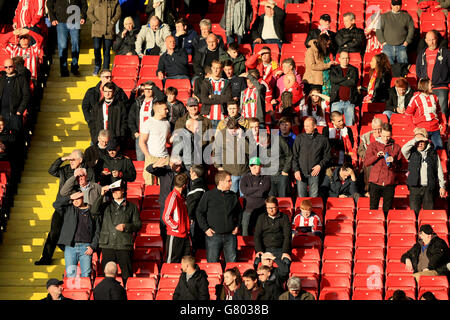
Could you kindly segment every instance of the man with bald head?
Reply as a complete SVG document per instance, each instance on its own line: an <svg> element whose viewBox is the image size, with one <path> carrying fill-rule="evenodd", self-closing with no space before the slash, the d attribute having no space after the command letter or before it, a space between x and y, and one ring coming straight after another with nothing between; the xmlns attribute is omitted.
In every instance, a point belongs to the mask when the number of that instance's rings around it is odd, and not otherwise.
<svg viewBox="0 0 450 320"><path fill-rule="evenodd" d="M93 292L94 296L94 300L127 300L126 290L124 288L116 279L117 271L118 269L116 263L110 260L105 266L104 270L105 278L94 288Z"/></svg>
<svg viewBox="0 0 450 320"><path fill-rule="evenodd" d="M158 64L158 68L156 72L159 79L163 81L166 79L189 79L188 60L188 54L184 48L176 48L176 42L174 36L171 35L165 38L165 43L167 51L161 55Z"/></svg>
<svg viewBox="0 0 450 320"><path fill-rule="evenodd" d="M219 39L214 33L210 33L206 38L206 47L201 48L196 51L194 57L193 66L195 77L203 78L205 73L204 72L204 68L207 66L211 67L212 61L215 60L220 60L220 56L225 55L226 51L219 46Z"/></svg>
<svg viewBox="0 0 450 320"><path fill-rule="evenodd" d="M416 67L416 73L418 78L427 78L431 79L433 92L438 98L440 106L447 119L449 115L448 108L448 86L450 82L450 74L449 70L450 66L450 57L449 52L446 46L439 46L438 33L436 30L432 30L426 33L425 41L427 45L427 48L421 50L417 56Z"/></svg>
<svg viewBox="0 0 450 320"><path fill-rule="evenodd" d="M202 164L202 154L201 133L200 128L201 124L200 120L190 118L186 121L185 128L179 129L174 132L173 137L173 143L172 156L176 155L183 158L182 159L187 171L189 171L191 167L194 163L194 159L195 160L199 161L195 164ZM198 142L198 146L195 146L196 138ZM193 153L196 152L196 155Z"/></svg>
<svg viewBox="0 0 450 320"><path fill-rule="evenodd" d="M157 16L153 16L149 19L149 23L141 27L141 29L137 36L135 45L136 49L136 53L141 57L145 55L159 55L166 52L166 46L165 42L166 38L170 35L170 27L166 24L161 22Z"/></svg>

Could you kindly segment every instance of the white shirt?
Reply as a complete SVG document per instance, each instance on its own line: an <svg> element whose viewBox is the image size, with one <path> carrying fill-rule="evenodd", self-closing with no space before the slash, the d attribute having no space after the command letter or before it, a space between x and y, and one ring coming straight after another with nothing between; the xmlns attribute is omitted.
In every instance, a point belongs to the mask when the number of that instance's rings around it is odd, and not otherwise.
<svg viewBox="0 0 450 320"><path fill-rule="evenodd" d="M150 154L155 157L167 157L168 153L166 145L167 138L170 132L170 125L169 121L165 119L161 120L157 120L153 117L150 117L144 124L141 129L141 133L148 134L147 146Z"/></svg>
<svg viewBox="0 0 450 320"><path fill-rule="evenodd" d="M278 39L278 37L275 31L273 17L269 17L268 18L266 14L264 17L264 22L262 31L262 35L261 35L263 40L270 39Z"/></svg>

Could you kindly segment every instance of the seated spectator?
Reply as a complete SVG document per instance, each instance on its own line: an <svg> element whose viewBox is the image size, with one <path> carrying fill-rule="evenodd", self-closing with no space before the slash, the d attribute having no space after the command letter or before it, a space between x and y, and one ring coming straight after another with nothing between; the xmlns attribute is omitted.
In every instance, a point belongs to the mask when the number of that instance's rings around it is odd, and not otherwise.
<svg viewBox="0 0 450 320"><path fill-rule="evenodd" d="M165 40L166 51L161 54L158 64L158 68L156 72L159 79L165 82L165 79L189 79L188 60L188 56L186 51L182 48L176 48L176 44L174 36L169 35Z"/></svg>
<svg viewBox="0 0 450 320"><path fill-rule="evenodd" d="M135 48L137 54L141 57L145 55L160 55L166 52L166 47L165 40L170 34L170 29L168 25L164 23L161 23L161 21L157 16L153 16L149 19L149 23L141 27L136 39Z"/></svg>
<svg viewBox="0 0 450 320"><path fill-rule="evenodd" d="M230 44L235 43L235 39L237 39L237 44L241 44L245 35L249 31L253 16L253 9L250 0L235 1L233 0L225 0L224 8L224 12L222 17L220 21L220 25L223 30L224 28L227 38L227 43Z"/></svg>
<svg viewBox="0 0 450 320"><path fill-rule="evenodd" d="M343 14L343 20L344 28L337 31L335 39L336 43L338 47L338 53L345 51L351 53L358 52L362 54L365 52L365 36L364 31L356 26L355 21L355 14L348 12Z"/></svg>
<svg viewBox="0 0 450 320"><path fill-rule="evenodd" d="M96 77L102 68L102 59L101 50L103 46L103 69L110 69L110 53L115 33L115 26L121 16L121 8L119 2L111 1L106 1L106 3L102 0L92 0L89 4L87 11L87 16L92 23L92 30L91 34L93 39L95 62L95 66L93 74Z"/></svg>
<svg viewBox="0 0 450 320"><path fill-rule="evenodd" d="M250 56L245 63L248 70L253 69L257 69L261 78L272 88L275 84L274 75L275 77L275 72L279 67L276 61L272 60L271 50L268 46L263 46L259 52Z"/></svg>
<svg viewBox="0 0 450 320"><path fill-rule="evenodd" d="M134 22L132 17L126 17L123 21L124 29L121 34L117 35L115 40L113 44L113 49L116 55L137 55L135 48L136 39L138 32L138 30L134 28Z"/></svg>
<svg viewBox="0 0 450 320"><path fill-rule="evenodd" d="M31 77L35 83L36 82L39 70L39 67L43 60L43 50L42 46L44 38L39 34L31 30L23 28L25 29L17 29L12 32L1 35L0 40L0 47L6 50L12 58L16 56L21 56L24 58L26 67L31 73Z"/></svg>
<svg viewBox="0 0 450 320"><path fill-rule="evenodd" d="M300 111L301 109L301 105L304 104L303 87L301 84L296 81L296 77L295 74L291 73L284 76L283 80L284 84L284 88L280 95L279 104L281 101L281 96L282 96L284 92L291 92L292 94L292 103L290 106L296 113ZM277 100L272 100L272 104L276 104Z"/></svg>
<svg viewBox="0 0 450 320"><path fill-rule="evenodd" d="M320 192L325 203L328 197L342 198L346 198L351 197L355 200L355 204L356 204L360 196L357 189L357 184L356 175L350 163L344 163L344 165L333 168L328 168L323 182L320 188Z"/></svg>
<svg viewBox="0 0 450 320"><path fill-rule="evenodd" d="M187 174L182 173L176 175L174 178L174 188L165 200L165 208L163 213L164 221L167 227L167 235L165 247L165 254L166 258L163 260L167 263L180 263L183 256L189 255L191 253L191 249L189 233L190 229L190 222L184 196L183 193L187 188L189 181Z"/></svg>
<svg viewBox="0 0 450 320"><path fill-rule="evenodd" d="M317 236L321 237L323 233L323 226L320 218L317 214L312 211L312 204L310 200L302 200L300 207L300 212L294 217L292 221L292 225L293 237L300 235L308 235Z"/></svg>
<svg viewBox="0 0 450 320"><path fill-rule="evenodd" d="M166 94L167 98L166 102L168 109L169 113L168 114L168 119L170 123L171 127L171 131L173 131L177 120L187 113L186 108L182 102L177 99L178 93L178 89L175 87L168 87L166 90Z"/></svg>
<svg viewBox="0 0 450 320"><path fill-rule="evenodd" d="M126 183L135 181L136 177L136 171L133 163L131 159L120 152L120 146L118 142L114 139L110 139L106 148L107 155L100 154L100 157L102 157L103 163L103 167L100 178L100 184L103 186L111 184L119 180L123 181L126 187Z"/></svg>
<svg viewBox="0 0 450 320"><path fill-rule="evenodd" d="M64 288L63 286L64 282L54 278L52 278L47 281L46 287L48 292L48 294L46 297L41 300L44 301L49 301L58 300L56 301L63 300L71 300L73 299L67 298L62 295Z"/></svg>
<svg viewBox="0 0 450 320"><path fill-rule="evenodd" d="M279 297L283 289L282 287L279 287L275 280L270 280L271 272L271 268L265 265L260 265L257 270L258 278L262 288L265 290L265 295L266 293L267 300L278 300Z"/></svg>
<svg viewBox="0 0 450 320"><path fill-rule="evenodd" d="M35 30L37 32L41 32L42 28L42 19L45 13L45 1L35 0L31 1L25 0L14 1L17 5L13 22L13 29L19 29L26 28Z"/></svg>
<svg viewBox="0 0 450 320"><path fill-rule="evenodd" d="M205 271L200 269L198 265L195 262L195 258L191 256L187 255L182 258L181 262L181 266L182 272L179 278L179 281L177 285L173 294L173 300L209 300L210 298L208 287L209 282L207 281L208 276Z"/></svg>
<svg viewBox="0 0 450 320"><path fill-rule="evenodd" d="M446 197L445 180L440 158L434 148L432 142L430 143L428 139L428 134L424 128L414 128L415 137L406 143L401 150L405 158L409 163L408 167L407 182L409 192L410 208L418 215L421 209L428 210L434 209L434 200L438 194L442 198Z"/></svg>
<svg viewBox="0 0 450 320"><path fill-rule="evenodd" d="M176 13L170 1L164 0L149 0L146 6L145 10L146 16L151 17L156 16L161 22L168 25L172 30L175 25L175 19Z"/></svg>
<svg viewBox="0 0 450 320"><path fill-rule="evenodd" d="M242 300L249 301L254 300L258 301L259 300L270 300L264 289L261 285L258 279L258 275L256 271L252 269L248 269L242 274L243 283L236 292L233 297L233 300L238 300L236 301Z"/></svg>
<svg viewBox="0 0 450 320"><path fill-rule="evenodd" d="M306 50L305 57L305 73L303 77L305 95L309 93L312 89L319 89L324 95L329 95L331 85L329 73L331 66L339 64L339 63L330 59L330 46L331 40L327 34L321 34L318 39L313 41L310 47Z"/></svg>
<svg viewBox="0 0 450 320"><path fill-rule="evenodd" d="M77 191L70 194L70 200L66 197L62 197L54 203L55 210L63 214L63 221L58 243L64 250L66 277L72 278L77 276L77 265L80 264L81 273L81 277L90 277L91 273L92 253L97 250L100 232L100 219L94 217L90 211L90 206L84 200L83 192Z"/></svg>
<svg viewBox="0 0 450 320"><path fill-rule="evenodd" d="M271 269L271 274L269 280L275 281L279 287L283 288L285 283L289 276L291 261L291 256L287 253L283 253L282 258L276 257L270 252L266 252L262 254L257 252L254 262L254 269L257 269L259 264L267 266ZM274 267L274 262L276 263L277 267Z"/></svg>
<svg viewBox="0 0 450 320"><path fill-rule="evenodd" d="M387 56L391 65L395 63L408 63L407 46L413 42L414 32L414 22L410 14L406 11L401 11L402 0L391 0L391 11L381 14L380 25L376 32L378 40L382 45L383 49L382 50Z"/></svg>
<svg viewBox="0 0 450 320"><path fill-rule="evenodd" d="M380 197L383 197L383 210L386 217L392 206L396 182L396 174L401 164L401 152L400 147L392 138L392 128L391 124L383 123L380 138L370 143L366 151L364 159L364 167L372 166L370 171L369 182L370 206L370 210L378 210Z"/></svg>
<svg viewBox="0 0 450 320"><path fill-rule="evenodd" d="M194 76L192 79L192 85L199 86L196 82L196 78L207 79L205 71L205 67L211 67L214 60L219 61L220 57L227 53L219 44L219 38L214 33L210 33L205 40L207 45L201 48L196 50L193 60L193 66Z"/></svg>
<svg viewBox="0 0 450 320"><path fill-rule="evenodd" d="M127 279L133 275L132 264L132 260L134 245L134 239L133 234L141 230L142 224L137 206L125 199L125 183L121 182L119 187L110 189L109 185L102 188L101 196L96 200L91 208L91 213L96 217L101 218L102 224L99 240L99 246L102 251L102 259L101 263L104 271L106 274L106 266L108 262L112 261L119 264L124 287L126 287ZM112 200L104 202L104 196L107 191L112 191Z"/></svg>
<svg viewBox="0 0 450 320"><path fill-rule="evenodd" d="M404 290L399 289L395 290L393 293L393 294L388 300L398 301L402 301L415 300L409 297L405 295L407 294L403 291Z"/></svg>
<svg viewBox="0 0 450 320"><path fill-rule="evenodd" d="M319 24L317 29L312 29L309 31L305 41L305 45L307 49L308 48L312 45L312 41L318 39L319 35L324 33L328 35L330 38L331 43L330 46L330 50L333 55L335 55L337 50L337 47L335 41L336 33L332 31L331 32L330 26L331 22L331 18L329 14L322 14L319 19Z"/></svg>
<svg viewBox="0 0 450 320"><path fill-rule="evenodd" d="M128 126L131 132L132 136L135 140L136 148L136 153L137 161L144 161L144 155L139 146L139 142L140 132L141 128L144 128L144 124L150 117L154 116L153 104L159 101L160 102L164 100L164 95L160 89L156 85L153 81L146 81L141 85L143 88L144 94L136 98L135 102L132 105L129 110L128 117Z"/></svg>
<svg viewBox="0 0 450 320"><path fill-rule="evenodd" d="M94 181L90 181L88 177L87 170L84 168L78 168L74 170L74 175L66 180L66 181L62 186L59 192L61 196L65 197L69 197L73 193L79 191L83 193L84 203L91 206L100 195L101 193L101 186Z"/></svg>
<svg viewBox="0 0 450 320"><path fill-rule="evenodd" d="M412 272L418 284L421 276L430 276L447 275L449 271L447 267L447 263L450 262L450 257L449 248L446 242L438 236L437 236L430 224L425 224L419 227L418 241L413 246L413 247L403 254L400 261L405 264L408 271Z"/></svg>
<svg viewBox="0 0 450 320"><path fill-rule="evenodd" d="M279 68L275 72L276 84L274 97L277 98L281 95L282 92L285 92L284 79L285 75L290 74L294 74L296 78L296 82L297 82L302 85L302 80L301 75L297 73L296 66L295 62L293 58L287 58L283 60L281 64L281 68Z"/></svg>
<svg viewBox="0 0 450 320"><path fill-rule="evenodd" d="M233 298L238 289L243 285L242 280L239 269L236 267L225 270L223 277L223 283L220 285L216 285L216 294L217 300L233 300Z"/></svg>
<svg viewBox="0 0 450 320"><path fill-rule="evenodd" d="M94 300L127 300L127 296L126 291L122 285L116 280L118 267L115 262L111 261L106 264L104 270L105 278L101 282L97 284L93 291Z"/></svg>
<svg viewBox="0 0 450 320"><path fill-rule="evenodd" d="M175 37L176 45L177 50L182 48L186 51L188 55L193 55L195 50L194 45L198 39L198 35L196 31L192 27L188 26L187 21L183 18L179 18L175 23L175 29L171 35Z"/></svg>
<svg viewBox="0 0 450 320"><path fill-rule="evenodd" d="M350 126L354 124L355 112L355 108L358 99L357 86L359 79L359 74L357 68L349 64L350 60L348 52L342 51L339 57L340 64L331 67L330 70L331 90L330 94L331 108L331 112L338 111L345 116L345 122L346 126Z"/></svg>
<svg viewBox="0 0 450 320"><path fill-rule="evenodd" d="M117 90L117 86L110 82L105 84L102 89L103 97L94 108L92 114L93 112L94 123L90 123L92 127L89 129L92 133L91 137L97 137L100 130L109 130L111 139L116 139L120 144L124 142L127 128L127 107L125 103L115 98L115 91Z"/></svg>
<svg viewBox="0 0 450 320"><path fill-rule="evenodd" d="M8 155L7 158L14 158L15 154L14 150L16 137L14 133L9 130L6 126L5 120L4 120L2 116L0 116L0 142L3 143L4 148L4 152Z"/></svg>
<svg viewBox="0 0 450 320"><path fill-rule="evenodd" d="M416 73L418 79L425 78L431 79L431 83L433 92L438 98L440 106L447 119L449 115L448 108L448 86L450 82L449 70L450 66L450 55L447 46L439 46L438 38L442 36L436 30L432 30L426 33L425 41L428 46L419 51L416 62Z"/></svg>
<svg viewBox="0 0 450 320"><path fill-rule="evenodd" d="M419 300L438 300L432 292L428 291L426 292L424 292L421 296Z"/></svg>
<svg viewBox="0 0 450 320"><path fill-rule="evenodd" d="M281 52L281 46L284 41L284 22L286 14L282 9L278 7L276 2L273 0L268 0L260 3L265 6L265 13L257 17L252 27L251 32L252 43L256 44L264 43L269 44L273 43L278 44Z"/></svg>
<svg viewBox="0 0 450 320"><path fill-rule="evenodd" d="M292 152L293 147L296 137L296 135L292 130L293 123L291 118L286 116L283 116L279 121L279 133L281 137L285 140L289 147Z"/></svg>
<svg viewBox="0 0 450 320"><path fill-rule="evenodd" d="M322 134L329 139L329 143L331 147L331 159L330 164L341 165L345 162L351 162L353 155L353 148L354 144L353 131L350 127L345 126L343 121L343 117L341 113L337 111L333 111L331 114L332 127L328 127L328 126L323 129Z"/></svg>
<svg viewBox="0 0 450 320"><path fill-rule="evenodd" d="M237 120L240 127L246 132L249 128L249 123L248 119L243 116L239 112L239 105L237 102L231 101L227 104L227 111L228 115L225 119L220 121L218 125L216 130L216 134L218 134L221 130L226 129L229 120L233 118Z"/></svg>
<svg viewBox="0 0 450 320"><path fill-rule="evenodd" d="M301 279L297 277L293 276L288 279L287 284L287 286L286 284L288 290L279 296L279 300L315 300L314 296L310 293L303 290L302 291L301 283Z"/></svg>
<svg viewBox="0 0 450 320"><path fill-rule="evenodd" d="M217 35L212 32L212 24L210 19L203 19L199 22L200 34L199 36L194 43L194 47L195 49L193 52L194 56L198 51L200 51L204 52L204 50L207 46L207 39L210 34L214 34L215 35L218 41L218 47L219 47L224 51L225 46L224 43L223 38L219 35Z"/></svg>
<svg viewBox="0 0 450 320"><path fill-rule="evenodd" d="M320 90L316 89L312 89L309 94L306 98L306 102L302 105L301 112L302 117L312 117L316 119L317 125L325 127L327 124L327 112L329 108L330 97L326 95L320 93Z"/></svg>
<svg viewBox="0 0 450 320"><path fill-rule="evenodd" d="M203 195L208 189L206 185L204 177L205 175L205 168L201 165L195 164L191 166L189 173L190 180L189 191L186 197L186 204L191 224L190 230L192 243L192 251L194 256L198 249L205 249L205 234L201 229L198 222L196 214L198 205Z"/></svg>
<svg viewBox="0 0 450 320"><path fill-rule="evenodd" d="M260 74L257 69L252 69L243 75L245 79L246 77L247 87L243 92L242 90L240 100L241 105L242 113L245 118L257 118L262 124L265 120L266 107L265 98L266 88L260 83L258 81Z"/></svg>
<svg viewBox="0 0 450 320"><path fill-rule="evenodd" d="M219 171L215 176L216 188L208 191L203 195L198 205L196 215L200 227L206 235L206 253L208 263L214 262L218 262L222 251L226 262L236 262L237 250L237 235L240 224L241 226L242 209L236 193L230 191L232 183L231 174L225 171Z"/></svg>
<svg viewBox="0 0 450 320"><path fill-rule="evenodd" d="M23 122L22 117L29 104L30 98L30 94L29 85L24 77L18 75L12 59L6 59L4 62L6 73L0 76L0 92L1 114L8 129L18 133L22 132Z"/></svg>
<svg viewBox="0 0 450 320"><path fill-rule="evenodd" d="M269 196L265 201L265 212L258 217L255 229L254 237L255 245L255 251L257 256L261 255L265 252L271 253L279 259L283 258L290 254L291 250L290 224L289 217L285 214L279 211L278 202L277 198L273 196Z"/></svg>
<svg viewBox="0 0 450 320"><path fill-rule="evenodd" d="M443 129L447 127L447 123L445 115L441 111L440 105L437 96L433 94L432 87L432 83L430 79L426 78L424 79L419 79L417 91L411 99L407 108L406 109L405 114L412 116L412 120L415 127L425 128L431 141L432 141L436 150L443 149L443 144L440 132L445 130Z"/></svg>
<svg viewBox="0 0 450 320"><path fill-rule="evenodd" d="M243 175L240 181L239 187L244 199L244 210L242 220L242 235L244 236L253 235L253 230L256 224L258 217L266 211L265 200L266 199L271 187L271 180L270 176L261 174L261 160L257 157L252 157L249 162L250 172Z"/></svg>
<svg viewBox="0 0 450 320"><path fill-rule="evenodd" d="M270 196L279 197L287 197L291 195L290 188L290 179L289 174L291 170L292 160L292 150L289 146L286 139L280 129L279 135L281 136L278 139L278 148L272 148L272 142L270 138L269 144L267 148L271 155L277 151L277 161L278 159L276 174L273 174L270 176L271 180L271 186L269 194ZM288 137L293 134L293 133L287 130ZM289 123L290 120L283 120L283 123ZM282 125L285 129L290 124L286 125ZM295 134L292 138L295 139ZM280 122L282 121L280 118Z"/></svg>
<svg viewBox="0 0 450 320"><path fill-rule="evenodd" d="M212 72L210 79L204 79L201 85L200 102L202 103L201 114L211 120L212 128L215 129L220 121L221 120L225 119L226 109L226 104L232 99L230 82L221 77L223 69L222 63L218 60L213 60L211 67Z"/></svg>
<svg viewBox="0 0 450 320"><path fill-rule="evenodd" d="M382 52L382 46L377 37L376 34L377 29L380 23L381 15L381 10L378 10L371 14L368 18L366 22L366 29L365 27L364 32L366 39L366 46L365 53L377 54Z"/></svg>
<svg viewBox="0 0 450 320"><path fill-rule="evenodd" d="M326 166L331 159L330 151L331 151L330 145L328 139L317 131L316 119L312 117L308 117L304 122L304 129L305 131L296 137L293 147L293 162L292 166L297 184L298 197L307 197L307 189L309 186L309 197L318 197L320 173L325 171Z"/></svg>
<svg viewBox="0 0 450 320"><path fill-rule="evenodd" d="M92 145L85 150L85 160L87 167L92 169L95 174L95 182L98 182L101 172L103 168L103 157L99 157L101 153L105 157L107 153L106 149L109 139L109 130L101 130L98 135L98 142Z"/></svg>
<svg viewBox="0 0 450 320"><path fill-rule="evenodd" d="M186 106L187 112L176 121L175 126L175 131L186 127L187 120L192 119L197 120L202 123L200 127L201 129L202 137L205 137L205 133L209 131L212 127L211 122L208 118L200 114L199 109L199 103L197 99L193 97L189 97L187 101ZM205 146L209 140L206 139L202 139L202 145Z"/></svg>
<svg viewBox="0 0 450 320"><path fill-rule="evenodd" d="M239 75L240 75L246 71L245 60L245 58L243 54L239 52L239 47L238 43L234 42L228 45L228 48L226 54L221 55L219 58L222 63L223 63L228 60L230 60L231 61L233 66L234 74Z"/></svg>
<svg viewBox="0 0 450 320"><path fill-rule="evenodd" d="M225 76L224 78L228 80L230 82L231 86L232 95L232 99L238 103L239 103L241 92L245 90L247 86L246 84L246 80L245 78L235 74L234 69L234 65L232 61L231 60L227 60L223 62L223 72Z"/></svg>
<svg viewBox="0 0 450 320"><path fill-rule="evenodd" d="M358 156L363 162L364 160L368 146L373 142L380 139L383 122L380 118L374 118L371 123L372 130L363 134L360 138L360 143L358 147ZM368 197L369 195L368 191L370 172L372 166L363 166L364 184L364 188L365 196Z"/></svg>
<svg viewBox="0 0 450 320"><path fill-rule="evenodd" d="M395 86L389 89L389 98L386 103L385 111L383 113L390 119L393 113L404 114L408 105L414 94L414 90L410 87L408 81L403 78L399 78L395 80Z"/></svg>
<svg viewBox="0 0 450 320"><path fill-rule="evenodd" d="M293 96L292 92L286 91L284 91L280 96L281 103L278 106L278 113L280 113L281 117L286 117L290 118L293 123L298 128L301 124L300 117L299 119L298 112L293 107ZM300 100L301 105L298 107L302 109L304 108L304 98L301 102Z"/></svg>
<svg viewBox="0 0 450 320"><path fill-rule="evenodd" d="M389 90L392 77L392 71L391 66L387 57L383 52L372 57L370 64L369 78L370 78L367 88L359 87L360 91L362 90L367 91L367 95L363 99L363 103L369 103L386 102L389 97Z"/></svg>
<svg viewBox="0 0 450 320"><path fill-rule="evenodd" d="M242 191L240 191L239 184L243 175L249 171L248 163L249 141L245 137L245 132L240 126L237 119L231 118L228 122L226 128L216 134L213 147L214 151L214 165L218 170L229 172L231 175L232 182L231 191L239 194L243 196Z"/></svg>

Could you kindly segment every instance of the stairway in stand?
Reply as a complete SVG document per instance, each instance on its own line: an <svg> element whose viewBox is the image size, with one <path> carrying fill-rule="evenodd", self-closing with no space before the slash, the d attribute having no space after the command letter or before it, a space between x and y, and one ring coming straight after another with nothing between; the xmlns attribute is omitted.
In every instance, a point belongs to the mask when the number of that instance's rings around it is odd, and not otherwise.
<svg viewBox="0 0 450 320"><path fill-rule="evenodd" d="M94 65L94 56L92 40L90 36L90 25L84 25L81 34L81 49L79 61L81 76L75 77L61 78L59 74L59 61L56 49L53 62L41 105L41 109L31 143L18 191L14 198L14 203L0 249L0 300L34 300L43 298L47 295L45 286L48 279L53 278L62 279L64 272L64 254L58 247L53 257L53 266L35 266L33 262L40 258L45 240L50 227L51 218L54 211L52 206L58 191L59 179L49 175L48 170L53 161L77 148L84 150L88 147L90 142L89 131L82 112L81 103L87 89L96 85L99 81L99 77L92 76Z"/></svg>

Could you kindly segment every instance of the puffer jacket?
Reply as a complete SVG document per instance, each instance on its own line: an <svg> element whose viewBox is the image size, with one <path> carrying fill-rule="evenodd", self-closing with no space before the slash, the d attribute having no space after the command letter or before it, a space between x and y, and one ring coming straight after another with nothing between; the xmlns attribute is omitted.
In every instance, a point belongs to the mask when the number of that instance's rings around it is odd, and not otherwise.
<svg viewBox="0 0 450 320"><path fill-rule="evenodd" d="M92 23L92 30L91 34L92 38L96 37L100 38L104 36L106 40L107 39L112 40L115 34L115 26L117 22L121 16L121 10L119 2L116 0L91 0L87 11L87 15L89 19Z"/></svg>

